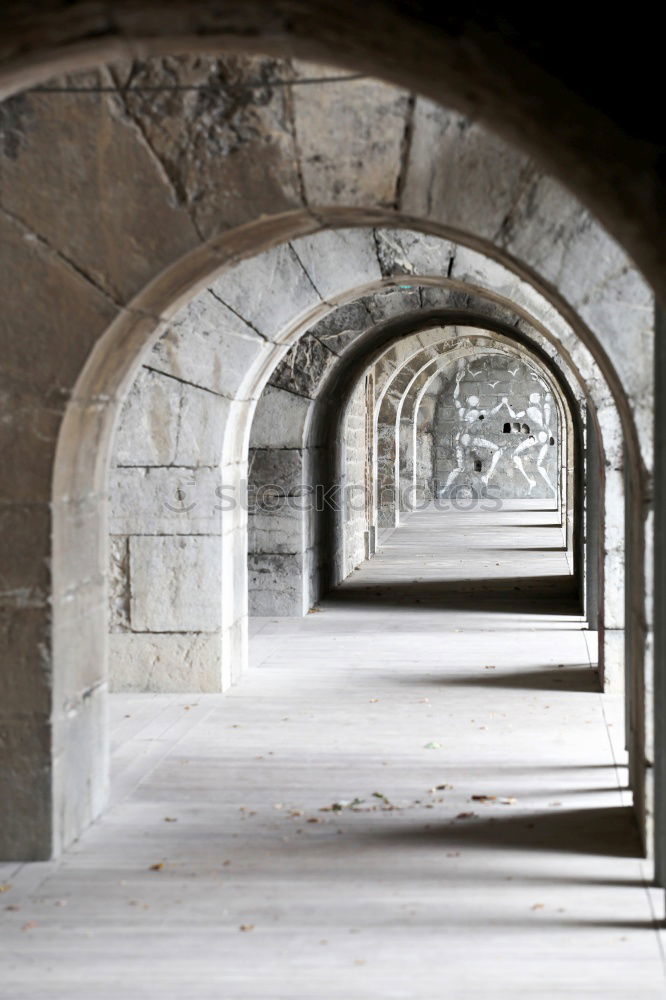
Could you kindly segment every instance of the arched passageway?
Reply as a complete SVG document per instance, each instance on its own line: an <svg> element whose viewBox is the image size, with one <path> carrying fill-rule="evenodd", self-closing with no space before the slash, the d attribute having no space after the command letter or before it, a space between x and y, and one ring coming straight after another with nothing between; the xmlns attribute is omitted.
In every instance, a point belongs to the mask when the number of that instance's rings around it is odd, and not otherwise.
<svg viewBox="0 0 666 1000"><path fill-rule="evenodd" d="M460 838L489 885L514 848L535 859L534 884L546 886L542 855L557 850L566 886L606 836L592 877L608 883L589 923L597 926L615 906L617 883L640 880L639 854L652 846L651 620L645 514L652 455L650 373L651 295L631 263L594 218L550 178L482 128L415 93L319 67L264 58L171 57L102 68L97 76L20 97L11 117L7 223L16 252L8 282L28 281L48 260L57 272L35 316L60 318L68 349L34 372L12 340L23 378L11 389L22 413L34 410L46 387L52 394L37 420L17 425L12 447L35 452L28 485L45 508L33 562L13 571L5 605L13 649L21 649L25 594L37 572L21 688L6 702L19 742L7 745L8 856L47 857L70 844L105 807L107 793L106 664L110 648L118 747L116 808L66 856L88 866L114 839L131 862L132 810L163 802L150 786L152 772L170 804L153 844L172 834L173 853L145 866L180 878L180 862L212 863L205 846L219 822L232 831L231 815L272 817L235 857L244 869L279 828L270 809L318 828L342 847L327 854L333 869L351 859L325 819L364 816L353 850L374 837L363 895L382 877L382 842L424 845L418 810L440 808L445 841ZM393 704L369 741L345 734L370 791L347 794L324 759L298 780L288 760L255 767L212 812L205 803L219 787L220 769L181 780L179 754L204 769L210 754L228 770L240 765L233 745L210 736L256 682L250 676L223 701L215 695L241 679L248 656L248 590L252 660L284 686L282 697L299 719L291 753L316 731L340 752L339 724L350 703L350 661L373 665L380 690L366 705ZM73 93L93 102L71 125L78 172L89 183L69 238L21 180L46 169L43 187L57 201L64 177L45 157L58 94L67 110ZM113 262L92 235L85 208L101 184L88 156L103 135L111 152L103 167L131 211L112 215L129 251ZM632 811L618 785L579 784L590 768L618 768L603 720L625 688ZM488 689L506 699L495 791L482 791L473 776L489 759L459 720L486 716ZM439 738L425 739L414 759L398 692L421 682L431 692L414 704L436 707ZM432 802L413 795L427 755L447 747L462 771ZM275 868L257 868L258 896L244 880L222 923L230 928L244 906L263 912L275 889ZM530 778L523 725L510 734L513 719L532 719L542 738L540 765L558 796L543 804L543 776ZM281 755L255 737L263 716L248 707L237 748L257 761ZM404 777L387 793L377 751L397 728ZM299 925L326 923L322 908L271 910L275 927L287 911ZM546 946L563 990L574 980L555 937ZM275 692L268 680L266 734L282 748ZM648 988L657 974L656 942L639 939ZM284 953L268 941L259 978L279 974ZM359 142L349 159L339 160L339 137L352 123ZM629 906L645 921L650 893L634 883ZM247 484L253 489L289 502L247 507ZM224 108L202 105L213 81L230 99ZM304 691L327 702L326 713L302 712ZM376 990L403 973L389 962L374 980ZM228 976L235 989L245 974L230 949ZM400 923L398 955L413 942L409 921ZM237 796L264 781L254 809ZM474 880L461 872L457 913ZM22 488L8 502L19 520L25 501ZM537 850L530 855L522 830L536 830ZM576 743L571 757L561 747L563 727ZM299 686L299 662L319 669ZM414 511L409 492L423 492L426 508ZM182 827L177 803L195 802ZM403 822L383 832L377 814ZM424 997L440 972L420 977ZM325 788L331 801L317 807L312 794ZM140 976L138 952L129 947L127 959ZM41 698L34 704L31 679L39 678ZM324 503L303 504L322 488ZM343 906L334 927L351 922ZM507 917L500 904L488 926ZM510 363L522 384L508 384ZM366 930L377 933L377 907ZM111 527L112 573L106 558Z"/></svg>

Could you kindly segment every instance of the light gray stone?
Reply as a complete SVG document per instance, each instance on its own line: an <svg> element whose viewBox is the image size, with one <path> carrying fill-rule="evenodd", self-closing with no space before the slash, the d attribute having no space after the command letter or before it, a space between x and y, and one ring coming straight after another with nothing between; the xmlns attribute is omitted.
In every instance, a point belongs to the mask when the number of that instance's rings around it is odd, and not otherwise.
<svg viewBox="0 0 666 1000"><path fill-rule="evenodd" d="M222 641L218 633L206 634L188 633L180 634L146 633L142 634L127 633L110 635L110 689L114 691L135 692L218 692L222 689L221 666Z"/></svg>
<svg viewBox="0 0 666 1000"><path fill-rule="evenodd" d="M163 466L172 464L176 460L181 404L182 384L171 377L142 368L138 373L123 406L114 444L114 464L133 466Z"/></svg>
<svg viewBox="0 0 666 1000"><path fill-rule="evenodd" d="M277 387L267 386L259 400L256 409L250 437L250 448L302 448L304 444L304 435L307 419L312 403L310 399L292 393Z"/></svg>
<svg viewBox="0 0 666 1000"><path fill-rule="evenodd" d="M220 493L225 483L221 470L205 468L192 469L170 468L118 468L111 471L109 488L110 498L109 529L114 535L179 534L186 535L219 533L221 528ZM230 493L230 502L235 502L236 490Z"/></svg>
<svg viewBox="0 0 666 1000"><path fill-rule="evenodd" d="M289 244L283 244L233 267L216 280L211 286L216 295L227 304L257 331L270 340L277 340L285 330L321 303L321 299L293 250Z"/></svg>
<svg viewBox="0 0 666 1000"><path fill-rule="evenodd" d="M135 536L130 539L130 618L133 631L177 632L188 631L213 632L220 628L221 620L221 581L222 563L220 538L207 536Z"/></svg>

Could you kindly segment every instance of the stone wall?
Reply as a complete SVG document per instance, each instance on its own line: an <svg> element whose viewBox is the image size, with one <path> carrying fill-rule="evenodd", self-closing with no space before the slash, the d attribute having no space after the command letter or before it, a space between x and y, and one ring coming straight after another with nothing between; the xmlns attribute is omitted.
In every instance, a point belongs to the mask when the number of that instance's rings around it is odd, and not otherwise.
<svg viewBox="0 0 666 1000"><path fill-rule="evenodd" d="M481 496L489 489L494 496L507 499L528 497L557 500L559 479L557 408L547 385L530 365L513 357L497 353L459 363L455 370L444 376L436 402L433 425L434 441L432 493L439 497L458 497Z"/></svg>
<svg viewBox="0 0 666 1000"><path fill-rule="evenodd" d="M111 689L149 691L220 690L221 566L221 524L218 503L220 442L229 405L221 395L145 366L139 372L124 407L117 433L110 489L110 639L109 668Z"/></svg>
<svg viewBox="0 0 666 1000"><path fill-rule="evenodd" d="M369 454L368 428L368 377L359 382L349 402L346 416L343 447L343 478L344 514L342 546L343 550L342 577L346 577L366 558L368 541L366 535L368 527L366 495Z"/></svg>

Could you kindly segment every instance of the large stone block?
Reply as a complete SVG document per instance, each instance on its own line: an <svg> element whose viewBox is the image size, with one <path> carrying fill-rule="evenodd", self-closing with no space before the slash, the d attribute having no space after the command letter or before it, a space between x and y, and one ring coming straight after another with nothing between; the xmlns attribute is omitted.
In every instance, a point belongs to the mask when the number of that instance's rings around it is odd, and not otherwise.
<svg viewBox="0 0 666 1000"><path fill-rule="evenodd" d="M287 494L291 494L304 484L304 453L302 449L286 449L252 448L249 453L248 472L248 481L251 489L256 490L272 486Z"/></svg>
<svg viewBox="0 0 666 1000"><path fill-rule="evenodd" d="M308 414L312 403L310 399L292 393L284 389L271 386L267 386L258 401L251 430L250 448L303 448L305 430Z"/></svg>
<svg viewBox="0 0 666 1000"><path fill-rule="evenodd" d="M400 209L416 216L424 216L481 236L494 238L511 210L527 179L535 173L535 168L524 155L495 135L457 112L441 107L424 98L418 98L414 109L412 137Z"/></svg>
<svg viewBox="0 0 666 1000"><path fill-rule="evenodd" d="M219 634L184 633L177 634L127 633L110 635L109 666L110 691L118 692L219 692L222 688L221 662L222 640Z"/></svg>
<svg viewBox="0 0 666 1000"><path fill-rule="evenodd" d="M133 631L177 632L184 631L212 632L220 628L221 620L221 543L219 537L201 536L142 536L130 538L130 618Z"/></svg>
<svg viewBox="0 0 666 1000"><path fill-rule="evenodd" d="M376 229L375 234L377 251L383 275L389 276L400 274L426 276L447 276L451 262L456 250L456 245L446 240L430 235L418 233L405 229Z"/></svg>
<svg viewBox="0 0 666 1000"><path fill-rule="evenodd" d="M125 80L131 68L133 87L158 88L136 92L126 91L122 97L123 111L130 126L144 136L171 184L173 200L187 207L203 239L218 230L240 225L261 215L302 207L294 142L286 88L271 86L271 80L284 78L286 66L275 59L234 54L219 57L197 54L150 59L117 68L117 80Z"/></svg>
<svg viewBox="0 0 666 1000"><path fill-rule="evenodd" d="M295 509L291 504L307 505L312 503L312 498L299 498L283 497L279 509L272 510L259 508L254 512L250 511L248 518L248 550L253 553L298 553L308 547L311 541L311 512L307 510Z"/></svg>
<svg viewBox="0 0 666 1000"><path fill-rule="evenodd" d="M182 390L184 386L178 381L165 375L141 368L124 403L115 439L113 461L114 465L141 466L159 466L170 465L175 461L178 442Z"/></svg>
<svg viewBox="0 0 666 1000"><path fill-rule="evenodd" d="M248 557L248 569L249 613L253 616L300 616L304 614L304 556L291 554L258 554L250 553Z"/></svg>
<svg viewBox="0 0 666 1000"><path fill-rule="evenodd" d="M90 277L90 290L96 284L120 300L126 301L173 260L178 259L200 241L186 208L180 203L161 163L117 98L97 93L47 95L34 93L20 96L21 139L14 157L3 158L3 205L27 223L50 246ZM91 72L86 81L92 86L109 80L101 74ZM30 299L34 303L37 286L32 287ZM50 258L57 271L59 266L53 253Z"/></svg>
<svg viewBox="0 0 666 1000"><path fill-rule="evenodd" d="M324 230L312 236L303 237L291 242L293 247L322 298L330 299L363 285L377 281L382 277L372 231L368 229L340 229L336 230Z"/></svg>
<svg viewBox="0 0 666 1000"><path fill-rule="evenodd" d="M321 299L295 253L289 244L283 244L241 263L227 271L210 286L218 297L228 305L256 330L270 340L275 340L300 317L321 304Z"/></svg>
<svg viewBox="0 0 666 1000"><path fill-rule="evenodd" d="M197 296L182 309L155 345L147 363L151 366L183 380L232 398L242 398L252 385L252 372L258 370L275 348L270 344L236 313L210 291Z"/></svg>
<svg viewBox="0 0 666 1000"><path fill-rule="evenodd" d="M336 357L328 347L311 334L307 333L297 341L270 376L270 385L286 389L294 393L312 398L316 396L326 376L335 363Z"/></svg>
<svg viewBox="0 0 666 1000"><path fill-rule="evenodd" d="M183 469L175 468L119 468L111 470L109 487L110 501L109 529L115 535L172 534L192 535L197 534L215 534L221 531L220 492L223 484L221 472L216 468ZM230 502L236 502L233 495Z"/></svg>
<svg viewBox="0 0 666 1000"><path fill-rule="evenodd" d="M182 390L178 429L178 437L175 455L175 464L190 467L218 465L222 460L226 429L231 412L231 403L226 399L211 392L188 385L183 385Z"/></svg>
<svg viewBox="0 0 666 1000"><path fill-rule="evenodd" d="M396 201L401 159L400 155L410 106L409 97L405 92L370 79L351 82L331 83L295 88L293 97L295 122L301 153L301 169L307 200L310 205L368 205L393 208ZM317 66L314 70L300 70L325 76L328 71Z"/></svg>
<svg viewBox="0 0 666 1000"><path fill-rule="evenodd" d="M336 354L340 354L365 330L372 324L372 317L362 299L339 306L332 310L310 328L310 333Z"/></svg>

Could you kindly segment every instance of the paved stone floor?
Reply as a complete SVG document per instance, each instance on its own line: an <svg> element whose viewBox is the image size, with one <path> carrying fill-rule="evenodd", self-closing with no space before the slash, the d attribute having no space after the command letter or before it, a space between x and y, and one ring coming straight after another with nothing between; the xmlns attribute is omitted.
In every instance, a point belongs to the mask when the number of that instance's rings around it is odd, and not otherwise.
<svg viewBox="0 0 666 1000"><path fill-rule="evenodd" d="M251 669L235 690L224 696L114 696L111 700L114 770L112 807L58 863L3 866L1 997L81 1000L180 998L232 1000L456 1000L460 998L663 998L666 990L660 932L662 894L647 888L648 865L640 860L626 792L620 704L600 695L589 653L595 637L582 631L555 514L528 503L523 510L417 513L317 611L302 619L254 620Z"/></svg>

